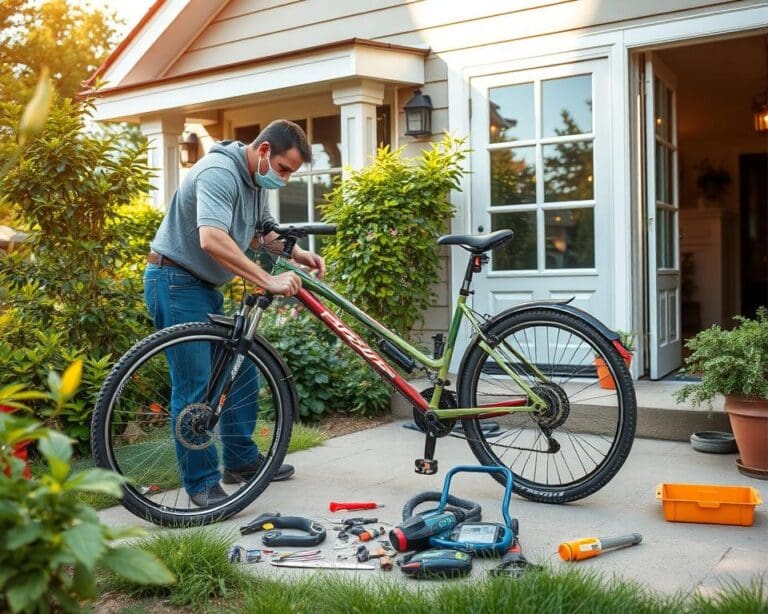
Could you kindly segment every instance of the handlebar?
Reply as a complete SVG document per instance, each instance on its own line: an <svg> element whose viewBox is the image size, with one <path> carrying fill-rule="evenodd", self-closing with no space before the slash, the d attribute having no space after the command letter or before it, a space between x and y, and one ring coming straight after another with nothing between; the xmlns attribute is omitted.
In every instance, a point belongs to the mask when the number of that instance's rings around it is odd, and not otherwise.
<svg viewBox="0 0 768 614"><path fill-rule="evenodd" d="M275 225L270 229L284 238L292 237L298 239L304 238L309 235L334 235L337 231L337 226L332 224L314 223L297 223L293 224L287 224Z"/></svg>

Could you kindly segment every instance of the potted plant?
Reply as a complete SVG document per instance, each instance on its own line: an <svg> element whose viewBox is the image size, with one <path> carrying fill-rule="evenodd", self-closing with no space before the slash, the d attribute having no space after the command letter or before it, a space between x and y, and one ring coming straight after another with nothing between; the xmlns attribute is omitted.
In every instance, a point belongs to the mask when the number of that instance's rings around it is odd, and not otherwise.
<svg viewBox="0 0 768 614"><path fill-rule="evenodd" d="M733 319L738 323L730 330L725 330L716 325L700 332L688 341L686 345L692 352L685 362L686 372L701 375L701 383L683 385L676 396L678 402L689 400L695 407L705 402L711 408L712 400L719 394L725 396L725 406L736 441L740 456L737 464L740 470L749 475L768 478L768 309L760 306L754 319L738 316Z"/></svg>
<svg viewBox="0 0 768 614"><path fill-rule="evenodd" d="M594 363L597 368L598 382L600 386L605 389L616 389L615 383L607 367L601 358L596 357ZM620 343L628 353L624 358L627 367L631 365L632 356L635 349L635 335L632 331L617 330Z"/></svg>

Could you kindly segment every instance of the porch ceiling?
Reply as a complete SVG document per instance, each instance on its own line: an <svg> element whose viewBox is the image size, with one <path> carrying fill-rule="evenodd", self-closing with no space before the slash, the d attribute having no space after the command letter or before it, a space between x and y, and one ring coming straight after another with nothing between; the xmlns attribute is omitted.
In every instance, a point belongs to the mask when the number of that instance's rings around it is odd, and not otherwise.
<svg viewBox="0 0 768 614"><path fill-rule="evenodd" d="M183 112L194 109L230 106L235 102L257 95L279 92L291 94L291 90L302 90L320 85L359 79L366 79L405 85L419 85L424 83L424 59L429 49L400 46L359 39L350 39L344 41L193 73L104 89L95 92L97 99L94 119L101 121L137 121L140 116L155 115L170 111Z"/></svg>

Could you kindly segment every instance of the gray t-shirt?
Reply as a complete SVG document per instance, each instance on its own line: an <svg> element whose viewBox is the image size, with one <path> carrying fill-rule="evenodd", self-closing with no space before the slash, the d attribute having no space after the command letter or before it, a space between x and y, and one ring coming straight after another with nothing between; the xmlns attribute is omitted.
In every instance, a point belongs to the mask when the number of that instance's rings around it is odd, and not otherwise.
<svg viewBox="0 0 768 614"><path fill-rule="evenodd" d="M224 141L212 147L208 153L192 167L173 196L169 209L150 245L151 250L171 259L201 279L215 286L223 285L233 278L234 274L219 264L200 247L199 228L205 226L218 228L228 233L242 251L247 249L256 233L275 223L270 211L266 192L255 184L247 166L245 145L236 141Z"/></svg>

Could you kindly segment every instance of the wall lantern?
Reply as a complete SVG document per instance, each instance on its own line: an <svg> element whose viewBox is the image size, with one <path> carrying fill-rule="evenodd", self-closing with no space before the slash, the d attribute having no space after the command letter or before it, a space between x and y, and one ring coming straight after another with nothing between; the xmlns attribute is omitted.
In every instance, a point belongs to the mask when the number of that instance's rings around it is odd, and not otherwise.
<svg viewBox="0 0 768 614"><path fill-rule="evenodd" d="M180 161L181 166L186 168L190 167L196 163L198 159L199 141L199 137L193 132L189 132L184 137L179 140Z"/></svg>
<svg viewBox="0 0 768 614"><path fill-rule="evenodd" d="M764 92L757 96L753 101L753 111L754 129L758 132L768 132L768 36L765 37L765 75Z"/></svg>
<svg viewBox="0 0 768 614"><path fill-rule="evenodd" d="M403 108L405 112L406 126L405 135L412 136L427 136L432 134L431 127L431 119L432 105L430 96L422 94L421 90L416 90L413 97L405 104Z"/></svg>

